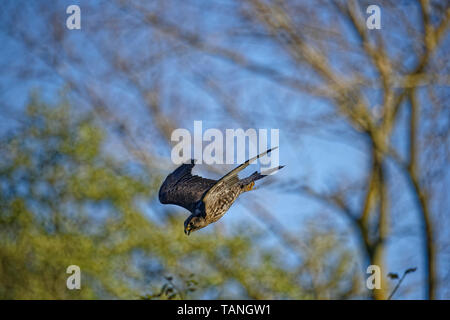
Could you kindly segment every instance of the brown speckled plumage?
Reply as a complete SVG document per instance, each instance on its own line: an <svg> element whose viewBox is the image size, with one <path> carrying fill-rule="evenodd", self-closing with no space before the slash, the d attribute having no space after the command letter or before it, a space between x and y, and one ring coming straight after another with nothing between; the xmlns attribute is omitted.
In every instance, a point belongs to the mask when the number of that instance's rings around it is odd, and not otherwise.
<svg viewBox="0 0 450 320"><path fill-rule="evenodd" d="M167 176L159 191L159 199L162 204L174 204L183 207L191 212L191 214L184 223L185 233L189 234L191 232L202 228L220 219L228 210L241 193L251 190L254 185L254 181L262 178L273 172L282 168L282 166L272 169L264 175L256 171L248 177L243 179L238 179L238 173L247 167L251 162L273 150L269 150L247 161L231 171L219 180L206 179L192 174L192 170L195 165L193 160L188 164L184 164L179 167L173 172Z"/></svg>

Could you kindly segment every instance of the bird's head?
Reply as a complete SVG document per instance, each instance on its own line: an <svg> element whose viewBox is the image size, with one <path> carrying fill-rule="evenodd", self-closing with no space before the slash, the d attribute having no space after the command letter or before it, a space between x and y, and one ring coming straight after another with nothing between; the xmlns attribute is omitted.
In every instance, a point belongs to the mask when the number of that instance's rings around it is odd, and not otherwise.
<svg viewBox="0 0 450 320"><path fill-rule="evenodd" d="M205 218L204 218L200 216L191 215L185 220L184 225L184 233L188 235L192 232L193 232L202 228L206 226L207 224Z"/></svg>

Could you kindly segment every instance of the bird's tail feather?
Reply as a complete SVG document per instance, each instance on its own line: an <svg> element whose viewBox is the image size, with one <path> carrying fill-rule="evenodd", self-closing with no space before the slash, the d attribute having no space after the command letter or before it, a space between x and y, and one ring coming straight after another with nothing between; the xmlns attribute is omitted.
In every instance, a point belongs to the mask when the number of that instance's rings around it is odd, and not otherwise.
<svg viewBox="0 0 450 320"><path fill-rule="evenodd" d="M263 178L283 168L285 166L277 166L279 167L272 168L268 170L262 172L258 172L256 171L249 176L239 181L243 185L247 185L253 182Z"/></svg>

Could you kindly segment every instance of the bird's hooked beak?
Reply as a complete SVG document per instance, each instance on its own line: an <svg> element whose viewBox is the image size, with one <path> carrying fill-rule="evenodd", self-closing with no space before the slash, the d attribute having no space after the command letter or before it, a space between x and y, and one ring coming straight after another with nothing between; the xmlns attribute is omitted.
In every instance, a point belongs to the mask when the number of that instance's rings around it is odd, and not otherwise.
<svg viewBox="0 0 450 320"><path fill-rule="evenodd" d="M191 229L185 228L184 231L185 234L189 236L191 231L189 230Z"/></svg>

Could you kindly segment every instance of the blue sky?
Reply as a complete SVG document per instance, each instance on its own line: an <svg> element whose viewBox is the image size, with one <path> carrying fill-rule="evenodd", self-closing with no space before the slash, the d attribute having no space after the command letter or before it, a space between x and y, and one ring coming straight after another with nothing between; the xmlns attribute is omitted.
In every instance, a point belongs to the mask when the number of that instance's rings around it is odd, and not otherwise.
<svg viewBox="0 0 450 320"><path fill-rule="evenodd" d="M242 124L221 112L221 106L201 85L199 74L214 78L226 93L232 96L240 114L255 128L280 129L280 164L287 166L273 177L279 184L293 176L303 180L312 188L321 192L327 192L346 180L353 181L361 179L366 171L368 163L367 150L362 136L341 123L318 130L306 127L296 131L284 125L294 119L310 119L330 110L330 106L326 102L303 93L294 92L259 76L242 70L226 61L196 52L190 52L180 56L170 50L161 65L144 69L148 74L140 75L149 83L160 73L164 95L161 100L165 112L169 114L178 108L179 104L189 106L181 111L179 126L192 130L194 120L202 120L204 128L241 128ZM57 1L57 17L63 25L66 16L64 8L70 4L80 4L82 11L82 30L68 32L65 44L70 45L79 60L79 65L65 59L59 71L77 81L92 83L96 91L105 93L105 99L113 103L115 110L136 128L148 122L149 126L143 141L151 140L155 131L144 114L143 98L121 74L105 75L110 67L95 48L96 41L103 43L113 42L112 48L120 48L130 60L137 58L134 48L140 48L147 38L153 36L151 31L143 31L137 35L124 33L113 39L107 29L96 34L98 38L90 38L94 27L98 27L96 19L101 19L116 11L104 1L97 6L80 1ZM5 72L0 75L0 92L5 108L0 118L1 134L13 127L15 122L11 120L11 114L21 116L31 90L38 90L46 100L57 101L65 83L58 74L47 67L43 61L54 54L55 47L45 47L35 52L31 52L5 32L6 19L0 23L0 42L4 44L0 54L0 59L8 70L13 70L14 65L29 66L30 70L45 70L46 77L37 76L23 82L16 74ZM423 263L419 248L422 244L417 212L404 179L393 166L389 178L395 181L396 189L392 191L393 212L392 219L392 237L387 250L388 272L400 272L410 267L419 267L418 271L408 277L407 282L420 284L423 277L421 269ZM295 72L287 57L280 55L280 49L269 42L251 41L234 42L214 31L238 22L197 1L180 5L180 11L173 14L175 21L186 9L199 14L204 10L212 10L210 14L202 15L197 24L192 24L193 30L202 27L207 30L211 40L222 45L230 45L238 51L244 52L253 59L288 73ZM267 186L254 191L267 208L283 221L286 228L297 230L303 221L322 211L331 212L326 207L308 198ZM227 226L245 223L259 223L246 208L248 194L241 198L220 222ZM28 17L30 32L38 39L48 40L49 35L45 33L47 16L33 15L33 11L25 8L22 16ZM155 153L169 161L171 149L160 142ZM89 109L89 105L78 99L77 94L69 93L70 101L82 110ZM400 293L403 298L421 298L423 293L419 290ZM333 221L344 230L350 230L344 217L332 217ZM449 262L448 256L441 255L440 270L448 270ZM395 143L403 144L406 133L400 131L395 138ZM277 246L276 240L269 238L268 244ZM342 131L351 133L350 137L339 135ZM306 70L303 79L311 76ZM245 172L255 171L255 165ZM350 234L349 241L356 245ZM204 174L213 175L204 170L200 170ZM203 110L200 114L196 112L196 108ZM410 232L406 235L402 234L405 229ZM379 98L374 97L374 106ZM144 48L139 54L146 54ZM147 148L144 141L141 148ZM355 198L360 194L355 190ZM2 16L8 14L7 9ZM180 209L180 214L186 213Z"/></svg>

